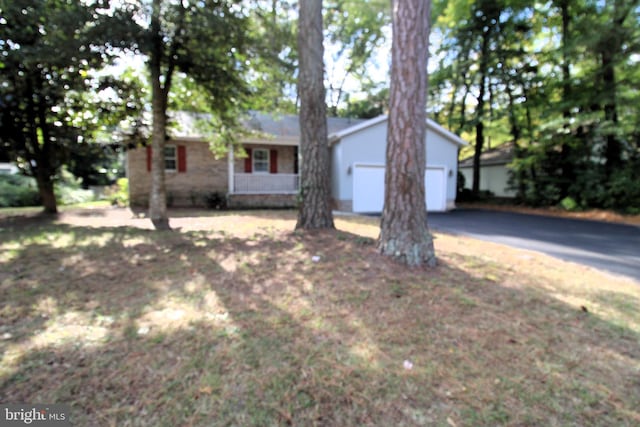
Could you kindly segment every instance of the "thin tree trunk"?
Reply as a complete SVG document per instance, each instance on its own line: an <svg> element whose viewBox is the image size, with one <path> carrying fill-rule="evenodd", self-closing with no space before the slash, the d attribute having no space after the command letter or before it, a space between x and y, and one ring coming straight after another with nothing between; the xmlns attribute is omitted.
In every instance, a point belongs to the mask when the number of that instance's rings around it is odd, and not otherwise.
<svg viewBox="0 0 640 427"><path fill-rule="evenodd" d="M26 100L28 106L27 111L27 123L26 125L28 136L22 139L22 146L25 152L29 171L31 176L35 178L43 208L43 212L47 214L55 214L58 212L54 189L53 176L51 164L52 159L50 151L50 141L43 112L42 100L36 103L37 96L32 95L37 92L33 87L35 86L42 90L42 82L38 79L28 79L28 92L33 96L28 96ZM41 141L39 135L41 135Z"/></svg>
<svg viewBox="0 0 640 427"><path fill-rule="evenodd" d="M425 145L428 41L430 13L430 1L418 0L394 0L392 4L393 11L392 60L389 121L387 140L385 186L385 200L381 222L381 231L377 249L383 254L394 258L410 266L435 266L436 260L432 237L428 230L425 194L426 149Z"/></svg>
<svg viewBox="0 0 640 427"><path fill-rule="evenodd" d="M613 53L610 51L602 51L603 88L605 92L605 103L603 108L606 121L617 127L618 123L618 118L616 100L616 93L617 89L615 73ZM621 145L618 139L614 133L609 133L606 137L605 159L606 158L605 168L608 178L612 173L618 169L621 163Z"/></svg>
<svg viewBox="0 0 640 427"><path fill-rule="evenodd" d="M572 96L570 61L570 51L569 47L570 41L570 30L571 18L569 8L569 0L562 0L560 3L562 22L562 43L561 47L562 53L562 83L563 101L565 105ZM570 141L565 136L561 145L561 176L560 191L563 198L569 195L569 189L571 185L575 180L573 153ZM569 126L571 115L570 107L564 106L562 113L565 124L564 128L569 132ZM565 135L570 135L567 131Z"/></svg>
<svg viewBox="0 0 640 427"><path fill-rule="evenodd" d="M473 174L472 191L475 196L478 196L480 192L481 162L481 156L483 148L484 142L484 123L480 119L476 125L476 138L474 150L473 163ZM481 94L483 92L481 89Z"/></svg>
<svg viewBox="0 0 640 427"><path fill-rule="evenodd" d="M165 176L165 164L164 155L166 128L166 118L164 110L160 107L155 95L153 95L153 127L152 136L151 187L149 206L149 216L155 228L159 230L163 230L170 229L167 211ZM156 92L155 86L151 91Z"/></svg>
<svg viewBox="0 0 640 427"><path fill-rule="evenodd" d="M622 50L622 42L619 31L620 31L632 6L626 6L630 9L622 9L622 1L616 0L613 5L613 15L612 24L608 41L602 50L601 57L603 88L605 103L604 101L603 109L605 120L615 127L618 127L617 96L617 86L615 68L617 57ZM622 161L621 155L622 147L620 141L612 131L606 137L605 157L606 161L605 166L605 170L608 179L620 166Z"/></svg>
<svg viewBox="0 0 640 427"><path fill-rule="evenodd" d="M480 72L480 84L478 100L478 104L476 110L476 137L473 161L473 177L472 190L473 194L477 196L480 191L480 178L481 172L480 167L480 163L484 142L484 110L486 102L484 98L486 89L486 76L488 69L489 39L489 28L483 32L479 74Z"/></svg>
<svg viewBox="0 0 640 427"><path fill-rule="evenodd" d="M299 23L298 46L300 70L299 75L298 92L300 100L300 121L301 135L300 148L302 160L301 165L301 199L296 229L311 229L334 228L330 197L330 156L328 143L324 81L322 5L322 0L301 0L299 7Z"/></svg>
<svg viewBox="0 0 640 427"><path fill-rule="evenodd" d="M51 214L57 214L57 203L54 191L54 184L50 177L40 174L36 176L36 180L40 197L44 209L44 213Z"/></svg>
<svg viewBox="0 0 640 427"><path fill-rule="evenodd" d="M170 229L167 211L165 180L164 150L165 146L166 126L165 88L162 87L161 77L161 60L163 49L160 27L160 0L154 0L151 26L153 41L152 51L149 61L152 91L152 150L151 173L151 186L149 204L149 216L155 228L159 230L165 230Z"/></svg>

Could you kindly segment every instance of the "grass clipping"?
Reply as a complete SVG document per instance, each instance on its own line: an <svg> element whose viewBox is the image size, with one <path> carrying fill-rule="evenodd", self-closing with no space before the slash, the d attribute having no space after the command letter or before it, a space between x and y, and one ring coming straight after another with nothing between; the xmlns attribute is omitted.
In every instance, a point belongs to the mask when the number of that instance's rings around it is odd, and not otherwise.
<svg viewBox="0 0 640 427"><path fill-rule="evenodd" d="M439 266L432 270L407 269L377 254L373 243L379 229L374 218L337 218L338 232L293 233L295 212L272 212L185 214L171 221L177 232L147 231L148 221L121 210L65 212L54 223L39 219L3 221L0 248L0 402L55 402L71 404L74 426L215 426L316 425L320 426L405 425L493 426L498 425L638 425L640 421L640 287L638 283L538 254L465 238L435 234Z"/></svg>

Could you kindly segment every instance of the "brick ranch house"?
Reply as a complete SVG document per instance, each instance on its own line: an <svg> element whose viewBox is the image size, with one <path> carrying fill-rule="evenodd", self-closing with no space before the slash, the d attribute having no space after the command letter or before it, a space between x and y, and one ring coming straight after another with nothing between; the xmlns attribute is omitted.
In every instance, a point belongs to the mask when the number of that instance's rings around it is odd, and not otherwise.
<svg viewBox="0 0 640 427"><path fill-rule="evenodd" d="M299 186L299 159L298 148L300 140L299 116L287 115L277 116L251 111L243 125L254 133L240 141L247 157L239 157L232 149L222 158L216 158L210 149L208 143L198 130L196 114L176 113L172 117L178 125L170 136L165 148L165 175L168 206L176 207L207 206L210 200L226 196L228 206L235 208L258 207L295 207ZM129 185L130 202L132 206L144 207L148 205L151 182L151 147L141 147L127 151L126 168ZM361 122L363 120L343 118L327 118L329 134L345 129Z"/></svg>

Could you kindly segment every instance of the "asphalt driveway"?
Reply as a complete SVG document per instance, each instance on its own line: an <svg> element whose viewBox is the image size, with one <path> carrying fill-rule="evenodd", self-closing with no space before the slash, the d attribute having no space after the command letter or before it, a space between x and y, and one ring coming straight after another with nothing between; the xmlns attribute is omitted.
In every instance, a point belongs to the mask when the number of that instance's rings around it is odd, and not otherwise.
<svg viewBox="0 0 640 427"><path fill-rule="evenodd" d="M428 217L429 226L432 230L468 236L483 240L541 252L558 258L583 264L613 273L630 277L640 282L640 227L610 223L504 212L469 209L462 209L446 213L430 213Z"/></svg>

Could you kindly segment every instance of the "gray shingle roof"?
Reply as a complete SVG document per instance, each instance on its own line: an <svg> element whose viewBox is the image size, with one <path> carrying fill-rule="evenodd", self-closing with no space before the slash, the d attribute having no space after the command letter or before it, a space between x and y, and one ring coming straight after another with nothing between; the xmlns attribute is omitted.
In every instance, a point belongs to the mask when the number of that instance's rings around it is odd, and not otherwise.
<svg viewBox="0 0 640 427"><path fill-rule="evenodd" d="M263 132L282 137L291 137L300 138L300 129L299 116L295 115L271 115L267 113L253 111L249 113L249 119L245 122L248 128L256 131ZM365 121L361 119L345 118L327 117L328 134L342 130Z"/></svg>
<svg viewBox="0 0 640 427"><path fill-rule="evenodd" d="M514 154L513 151L513 143L508 142L494 148L485 151L481 154L480 161L481 166L502 165L510 163L513 159ZM459 167L473 167L473 155L460 161Z"/></svg>
<svg viewBox="0 0 640 427"><path fill-rule="evenodd" d="M247 129L272 135L278 137L292 139L298 139L300 135L299 115L288 115L272 114L254 111L249 111L246 117L241 120ZM206 114L186 112L174 112L169 114L172 121L177 126L170 132L174 138L186 137L189 138L196 138L203 137L202 132L198 125L199 121L206 120L210 116ZM365 121L361 119L327 117L328 134L336 132L355 125Z"/></svg>

